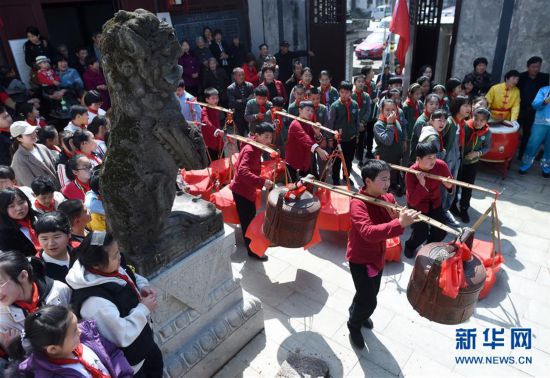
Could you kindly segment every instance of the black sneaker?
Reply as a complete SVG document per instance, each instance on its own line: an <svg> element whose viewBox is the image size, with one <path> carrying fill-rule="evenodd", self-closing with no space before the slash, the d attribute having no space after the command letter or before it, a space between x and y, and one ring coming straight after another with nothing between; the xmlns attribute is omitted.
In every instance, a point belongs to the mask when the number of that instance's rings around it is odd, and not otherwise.
<svg viewBox="0 0 550 378"><path fill-rule="evenodd" d="M452 215L450 211L448 211L444 213L445 222L448 226L452 227L456 227L460 226L460 223L454 218L453 213Z"/></svg>
<svg viewBox="0 0 550 378"><path fill-rule="evenodd" d="M456 204L457 203L453 204L449 210L453 215L459 217L461 213Z"/></svg>
<svg viewBox="0 0 550 378"><path fill-rule="evenodd" d="M363 326L367 328L368 329L373 329L373 320L372 322L371 318L369 318L363 322L362 325Z"/></svg>
<svg viewBox="0 0 550 378"><path fill-rule="evenodd" d="M359 349L364 349L365 345L364 339L360 328L356 328L350 325L349 321L348 320L347 325L350 333L349 335L352 345Z"/></svg>
<svg viewBox="0 0 550 378"><path fill-rule="evenodd" d="M550 173L548 173L542 172L542 177L546 178L550 178Z"/></svg>
<svg viewBox="0 0 550 378"><path fill-rule="evenodd" d="M520 175L524 175L528 173L527 172L526 170L519 169L518 172ZM544 173L543 174L544 176Z"/></svg>
<svg viewBox="0 0 550 378"><path fill-rule="evenodd" d="M462 222L466 224L469 224L470 222L470 217L467 209L461 209L460 212L460 217Z"/></svg>
<svg viewBox="0 0 550 378"><path fill-rule="evenodd" d="M407 247L405 244L404 253L405 257L411 259L415 257L415 249L413 248Z"/></svg>
<svg viewBox="0 0 550 378"><path fill-rule="evenodd" d="M248 251L248 256L261 261L266 261L268 260L268 256L264 254L263 256L259 256L255 254L252 252Z"/></svg>
<svg viewBox="0 0 550 378"><path fill-rule="evenodd" d="M340 184L340 179L333 179L333 185L335 186L339 186Z"/></svg>

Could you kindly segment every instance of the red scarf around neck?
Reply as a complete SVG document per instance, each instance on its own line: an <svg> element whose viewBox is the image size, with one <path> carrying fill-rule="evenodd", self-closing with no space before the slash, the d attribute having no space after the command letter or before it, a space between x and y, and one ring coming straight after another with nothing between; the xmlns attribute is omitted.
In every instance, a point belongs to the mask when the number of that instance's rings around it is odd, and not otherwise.
<svg viewBox="0 0 550 378"><path fill-rule="evenodd" d="M30 216L28 216L24 219L20 220L16 220L16 222L22 227L26 227L29 231L29 235L30 233L31 240L37 252L41 249L40 243L39 245L38 237L32 226L32 224Z"/></svg>
<svg viewBox="0 0 550 378"><path fill-rule="evenodd" d="M72 351L76 358L54 358L48 357L48 359L52 364L58 365L81 364L90 375L94 378L110 378L110 375L104 374L101 370L96 368L87 362L83 357L83 346L84 345L80 344Z"/></svg>
<svg viewBox="0 0 550 378"><path fill-rule="evenodd" d="M22 309L28 313L26 314L31 314L35 312L39 309L38 302L39 304L39 291L36 283L34 281L32 284L32 291L31 302L21 301L16 301L15 300L14 305Z"/></svg>
<svg viewBox="0 0 550 378"><path fill-rule="evenodd" d="M263 105L258 104L259 108L259 113L265 114L266 112L265 104Z"/></svg>
<svg viewBox="0 0 550 378"><path fill-rule="evenodd" d="M327 101L327 93L329 93L331 88L331 87L330 83L328 86L321 86L321 103L324 105L326 105Z"/></svg>
<svg viewBox="0 0 550 378"><path fill-rule="evenodd" d="M312 121L314 122L318 122L317 109L318 111L319 105L315 106L314 104L313 110Z"/></svg>
<svg viewBox="0 0 550 378"><path fill-rule="evenodd" d="M84 193L84 195L89 191L91 190L89 184L90 183L85 183L81 182L78 178L75 177L74 184L75 182L76 187Z"/></svg>
<svg viewBox="0 0 550 378"><path fill-rule="evenodd" d="M474 142L472 146L472 149L477 143L477 139L486 134L489 132L489 126L487 125L480 129L476 129L473 124L473 120L469 120L464 128L468 127L472 132L471 136L466 144L468 145Z"/></svg>
<svg viewBox="0 0 550 378"><path fill-rule="evenodd" d="M272 113L275 117L275 120L279 121L277 122L276 123L275 138L277 138L280 134L284 125L284 123L283 116L282 116L279 114L275 114L276 111L282 111L282 109L276 108L272 108Z"/></svg>
<svg viewBox="0 0 550 378"><path fill-rule="evenodd" d="M52 200L52 202L50 206L48 207L43 206L36 198L34 203L35 207L41 210L45 213L53 212L55 209L55 200Z"/></svg>
<svg viewBox="0 0 550 378"><path fill-rule="evenodd" d="M94 110L92 107L88 107L87 109L89 112L97 115L98 114L98 110Z"/></svg>
<svg viewBox="0 0 550 378"><path fill-rule="evenodd" d="M399 140L399 133L397 129L397 119L396 122L394 125L394 141L396 144ZM378 119L383 122L387 125L387 118L382 111L379 115Z"/></svg>
<svg viewBox="0 0 550 378"><path fill-rule="evenodd" d="M357 103L359 108L361 109L363 105L363 92L362 90L358 91L356 88L355 93L357 97Z"/></svg>
<svg viewBox="0 0 550 378"><path fill-rule="evenodd" d="M117 271L109 273L106 273L93 268L86 268L88 271L94 274L106 277L113 277L121 279L125 281L136 295L139 299L141 299L141 295L140 295L139 291L134 283L128 276Z"/></svg>
<svg viewBox="0 0 550 378"><path fill-rule="evenodd" d="M446 101L444 97L443 99L439 99L439 108L442 109L445 107L446 103Z"/></svg>
<svg viewBox="0 0 550 378"><path fill-rule="evenodd" d="M347 114L347 122L350 123L351 121L351 106L352 102L350 98L347 102L343 102L342 99L339 99L341 103L345 106Z"/></svg>
<svg viewBox="0 0 550 378"><path fill-rule="evenodd" d="M306 90L312 88L312 85L310 84L305 84L302 79L301 81L300 79L299 83L303 85L304 85L304 87Z"/></svg>
<svg viewBox="0 0 550 378"><path fill-rule="evenodd" d="M86 154L79 150L77 150L76 149L75 154L79 155L83 155L87 157L88 159L93 160L99 165L102 163L101 159L100 159L93 153Z"/></svg>
<svg viewBox="0 0 550 378"><path fill-rule="evenodd" d="M418 101L413 100L410 96L408 96L406 101L407 105L413 108L414 110L414 117L416 120L419 116L420 115Z"/></svg>
<svg viewBox="0 0 550 378"><path fill-rule="evenodd" d="M464 146L465 132L465 121L464 119L460 120L454 116L453 115L453 119L458 126L459 130L459 142L461 147Z"/></svg>
<svg viewBox="0 0 550 378"><path fill-rule="evenodd" d="M369 96L371 96L372 92L372 90L371 83L367 83L365 87L366 87L366 91Z"/></svg>
<svg viewBox="0 0 550 378"><path fill-rule="evenodd" d="M431 113L428 112L427 109L424 109L423 114L425 115L426 119L426 121L429 121Z"/></svg>

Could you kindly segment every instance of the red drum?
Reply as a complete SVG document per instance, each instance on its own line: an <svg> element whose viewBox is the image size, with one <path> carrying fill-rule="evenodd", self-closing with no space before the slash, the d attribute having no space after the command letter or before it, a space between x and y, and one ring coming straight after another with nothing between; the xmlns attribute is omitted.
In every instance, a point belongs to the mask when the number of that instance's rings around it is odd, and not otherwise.
<svg viewBox="0 0 550 378"><path fill-rule="evenodd" d="M490 150L486 154L482 156L481 160L487 162L499 163L503 162L507 162L512 159L518 147L520 138L519 131L519 124L516 123L516 126L509 127L501 124L490 125L490 129L492 136L492 145Z"/></svg>

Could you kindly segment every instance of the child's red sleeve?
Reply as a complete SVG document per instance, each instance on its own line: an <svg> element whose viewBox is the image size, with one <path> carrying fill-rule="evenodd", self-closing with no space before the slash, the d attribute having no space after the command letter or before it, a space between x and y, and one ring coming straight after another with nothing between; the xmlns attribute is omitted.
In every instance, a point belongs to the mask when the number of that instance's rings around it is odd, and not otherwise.
<svg viewBox="0 0 550 378"><path fill-rule="evenodd" d="M404 231L398 219L393 219L389 222L378 224L375 223L368 211L367 205L363 201L352 200L350 206L350 212L352 227L356 228L365 242L371 243L380 242L393 237L401 235Z"/></svg>

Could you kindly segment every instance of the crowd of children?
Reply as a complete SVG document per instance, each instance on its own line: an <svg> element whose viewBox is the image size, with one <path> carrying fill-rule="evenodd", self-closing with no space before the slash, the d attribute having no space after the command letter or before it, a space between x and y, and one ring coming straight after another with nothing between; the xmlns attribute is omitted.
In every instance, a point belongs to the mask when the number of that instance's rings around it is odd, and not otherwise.
<svg viewBox="0 0 550 378"><path fill-rule="evenodd" d="M237 40L229 54L217 30L213 38L198 40L196 52L190 54L187 40L183 44L184 79L174 94L187 121L199 127L211 161L226 154L227 133L237 133L278 149L292 182L310 173L337 186L354 173L354 158L361 170L360 183L349 182L364 194L390 202L404 195L408 206L398 214L353 198L350 207L351 224L346 255L356 289L347 326L354 346L364 347L361 326L374 327L370 317L375 309L384 263L385 239L400 235L409 225L413 231L405 244L404 256L412 258L423 243L444 240L446 232L417 220L420 213L452 226L459 224L454 215L468 225L471 190L428 178L427 173L474 183L481 157L491 149L490 121L512 124L519 116L518 71L507 72L504 83L491 87L486 85L487 73L476 71L462 81L452 77L444 85L432 83L432 67L422 67L420 78L409 86L403 99L403 78L386 70L374 82L374 70L369 66L351 80L333 84L330 72L324 70L318 73L316 84L311 69L287 58L288 44L282 44L282 61L269 55L263 44L258 64L243 55ZM100 183L100 169L107 152L109 128L107 87L101 81L97 58L86 59L84 81L95 84L81 96L81 104L70 106L70 121L62 129L49 126L31 103L20 107L20 120L15 122L0 103L0 204L0 303L6 310L0 313L0 352L20 364L9 369L24 372L36 369L58 375L85 377L128 376L159 377L163 368L163 357L153 338L149 315L157 306L156 293L141 276L127 266L115 240L107 230ZM261 161L269 158L253 145L242 143L230 184L248 254L254 258L246 232L256 213L257 190L275 186L273 181L261 177ZM534 98L535 121L519 173L527 173L541 144L545 144L543 175L550 178L549 88L545 85ZM36 80L41 86L57 88L53 96L63 97L62 78L50 67L48 57L38 55ZM406 165L418 172L403 174L390 165ZM232 123L217 106L233 108ZM203 69L199 79L196 55L200 53ZM209 106L192 104L198 94ZM320 130L315 124L331 129L335 134ZM287 118L284 112L310 122ZM230 61L241 55L239 65Z"/></svg>

